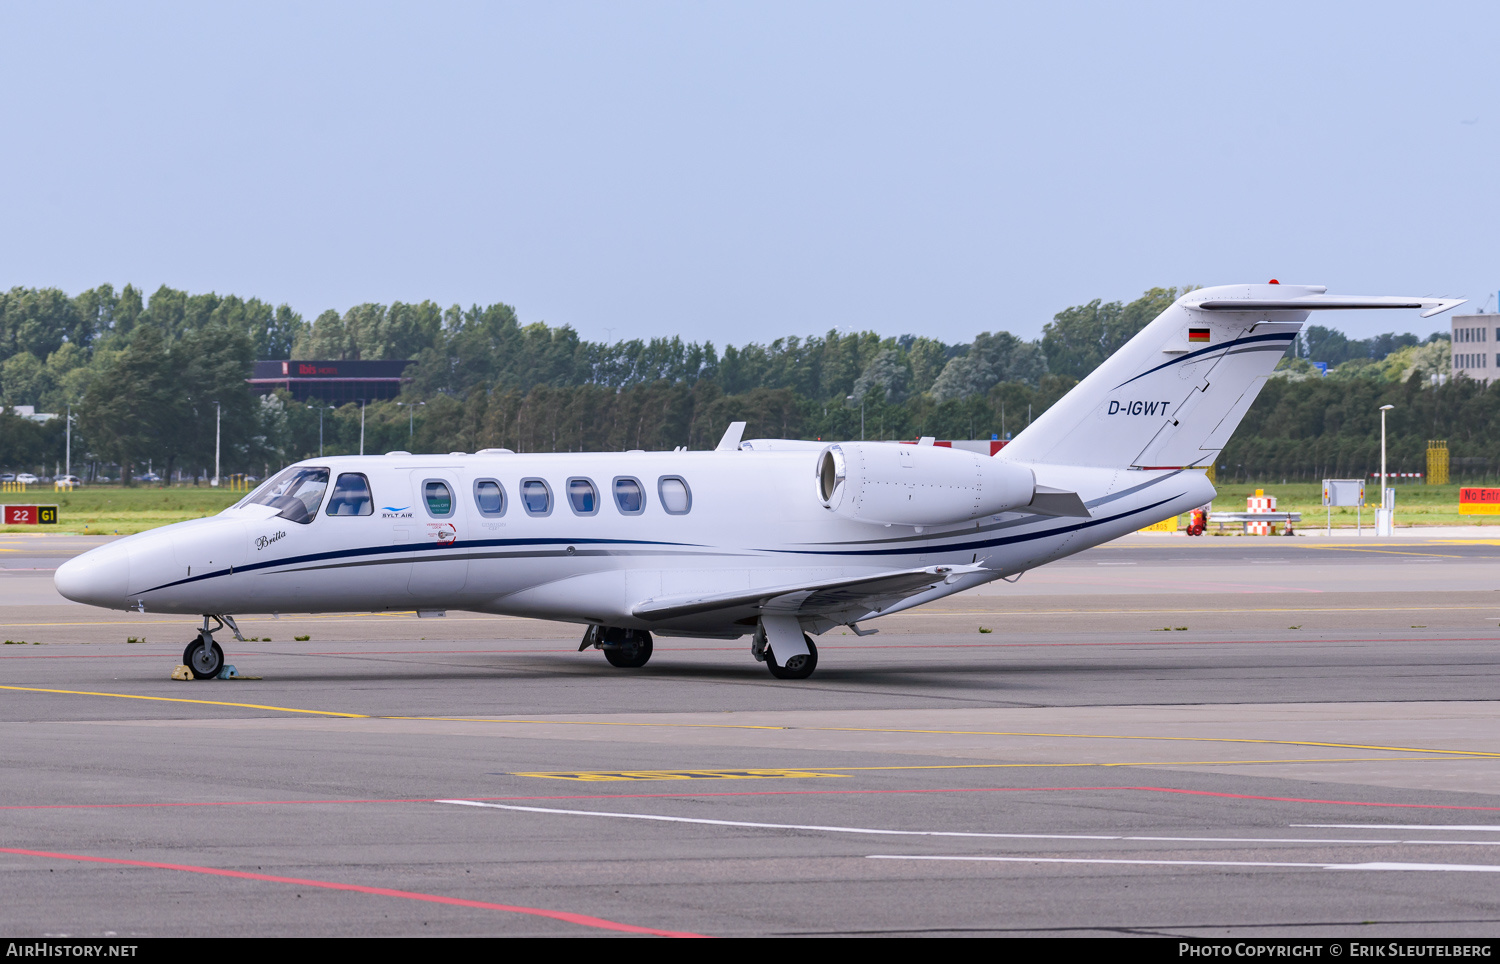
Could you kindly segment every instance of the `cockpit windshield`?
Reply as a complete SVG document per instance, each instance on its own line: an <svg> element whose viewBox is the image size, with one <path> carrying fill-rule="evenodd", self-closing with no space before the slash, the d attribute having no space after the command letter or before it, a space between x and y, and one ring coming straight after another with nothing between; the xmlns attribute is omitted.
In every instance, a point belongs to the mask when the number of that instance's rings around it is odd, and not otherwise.
<svg viewBox="0 0 1500 964"><path fill-rule="evenodd" d="M279 516L300 524L308 524L315 518L328 485L329 470L325 468L309 467L294 467L288 469L253 493L241 505L257 504L270 506L279 510Z"/></svg>

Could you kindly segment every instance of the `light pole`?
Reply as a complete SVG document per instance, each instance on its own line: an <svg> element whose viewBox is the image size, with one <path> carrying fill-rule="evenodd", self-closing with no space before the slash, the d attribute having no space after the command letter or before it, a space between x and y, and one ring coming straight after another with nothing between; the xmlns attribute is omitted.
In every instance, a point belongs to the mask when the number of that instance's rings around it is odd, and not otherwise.
<svg viewBox="0 0 1500 964"><path fill-rule="evenodd" d="M66 432L65 467L65 475L71 477L71 425L73 417L71 413L71 404L69 404L67 413Z"/></svg>
<svg viewBox="0 0 1500 964"><path fill-rule="evenodd" d="M365 417L366 399L360 399L361 407L361 430L359 455L364 456L365 440Z"/></svg>
<svg viewBox="0 0 1500 964"><path fill-rule="evenodd" d="M406 403L396 402L397 407L408 407L409 411L409 438L408 443L410 447L413 438L414 428L414 411L415 407L425 405L425 402L412 402Z"/></svg>
<svg viewBox="0 0 1500 964"><path fill-rule="evenodd" d="M331 410L336 410L337 407L321 404L325 399L319 399L320 404L318 406L319 414L319 458L322 458L324 453L324 412Z"/></svg>
<svg viewBox="0 0 1500 964"><path fill-rule="evenodd" d="M1377 536L1389 537L1393 535L1393 508L1388 502L1387 481L1386 418L1386 413L1394 408L1394 404L1381 405L1381 460L1380 483L1380 504L1377 510Z"/></svg>
<svg viewBox="0 0 1500 964"><path fill-rule="evenodd" d="M215 470L213 479L211 484L214 488L220 486L221 438L221 403L216 400L216 431L215 454Z"/></svg>
<svg viewBox="0 0 1500 964"><path fill-rule="evenodd" d="M861 442L865 437L865 419L864 398L862 395L859 399L861 415ZM849 395L845 397L847 401L852 402L856 400L854 395Z"/></svg>

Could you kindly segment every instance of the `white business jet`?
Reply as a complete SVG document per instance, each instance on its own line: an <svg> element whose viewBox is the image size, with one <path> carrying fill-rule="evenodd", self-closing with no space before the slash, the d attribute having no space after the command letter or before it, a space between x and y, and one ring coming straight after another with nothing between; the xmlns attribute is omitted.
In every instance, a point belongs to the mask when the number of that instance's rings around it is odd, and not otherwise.
<svg viewBox="0 0 1500 964"><path fill-rule="evenodd" d="M491 448L472 454L335 457L299 461L217 516L164 527L109 543L63 564L55 585L68 599L114 609L203 615L183 661L199 679L216 676L226 660L217 636L227 628L239 640L235 613L413 610L431 616L453 609L566 621L586 625L580 650L595 646L617 668L646 665L654 635L752 639L751 651L778 679L805 679L818 663L813 636L841 625L868 636L861 623L1035 568L1207 503L1216 493L1201 468L1210 467L1312 310L1422 308L1424 318L1463 303L1455 299L1330 296L1323 287L1273 284L1210 287L1185 294L994 457L930 444L741 440L744 423L734 423L714 451L526 454Z"/></svg>

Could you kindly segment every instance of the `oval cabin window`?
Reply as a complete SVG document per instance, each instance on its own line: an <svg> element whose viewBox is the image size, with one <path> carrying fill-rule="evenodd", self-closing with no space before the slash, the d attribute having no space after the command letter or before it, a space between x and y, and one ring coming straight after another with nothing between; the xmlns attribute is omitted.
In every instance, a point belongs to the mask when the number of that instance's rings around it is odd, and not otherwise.
<svg viewBox="0 0 1500 964"><path fill-rule="evenodd" d="M488 517L497 517L503 515L506 507L504 489L498 481L491 479L481 479L474 482L474 494L476 507L481 514Z"/></svg>
<svg viewBox="0 0 1500 964"><path fill-rule="evenodd" d="M627 515L637 515L643 512L645 505L644 489L638 479L626 477L619 477L614 480L613 487L615 501L620 512Z"/></svg>
<svg viewBox="0 0 1500 964"><path fill-rule="evenodd" d="M598 512L598 494L594 484L591 480L584 478L570 478L567 483L567 492L569 501L573 511L579 515L592 515Z"/></svg>
<svg viewBox="0 0 1500 964"><path fill-rule="evenodd" d="M452 491L445 482L437 480L426 480L423 484L423 497L428 513L435 518L445 518L451 516L454 510L454 503Z"/></svg>
<svg viewBox="0 0 1500 964"><path fill-rule="evenodd" d="M670 514L685 514L691 509L691 492L685 480L676 476L670 476L659 479L659 494L663 509Z"/></svg>
<svg viewBox="0 0 1500 964"><path fill-rule="evenodd" d="M526 512L531 515L538 516L548 515L551 510L551 496L550 489L544 481L539 479L526 479L521 482L521 496Z"/></svg>

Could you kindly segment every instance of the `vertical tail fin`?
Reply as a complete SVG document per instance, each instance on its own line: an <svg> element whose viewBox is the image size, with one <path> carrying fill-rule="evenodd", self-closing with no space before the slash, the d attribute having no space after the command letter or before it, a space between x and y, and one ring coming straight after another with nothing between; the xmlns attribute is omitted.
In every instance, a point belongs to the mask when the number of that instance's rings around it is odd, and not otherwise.
<svg viewBox="0 0 1500 964"><path fill-rule="evenodd" d="M1201 289L1183 295L1001 451L999 457L1020 461L1107 467L1174 468L1212 465L1313 309L1423 308L1425 317L1464 303L1456 299L1329 296L1321 286L1275 285L1224 286Z"/></svg>

